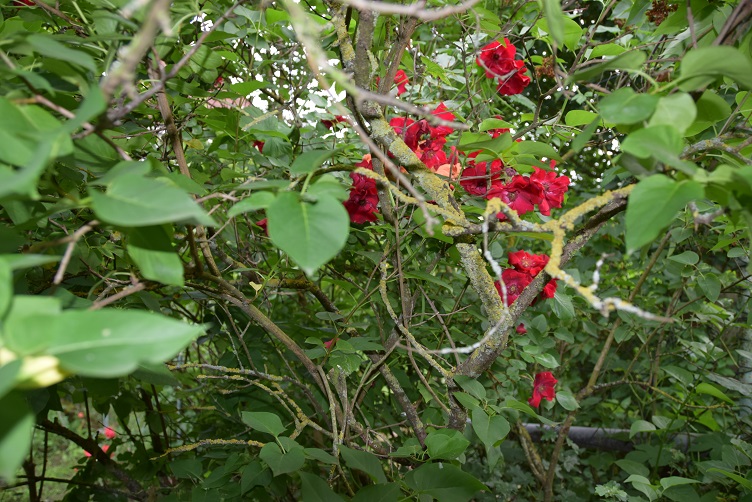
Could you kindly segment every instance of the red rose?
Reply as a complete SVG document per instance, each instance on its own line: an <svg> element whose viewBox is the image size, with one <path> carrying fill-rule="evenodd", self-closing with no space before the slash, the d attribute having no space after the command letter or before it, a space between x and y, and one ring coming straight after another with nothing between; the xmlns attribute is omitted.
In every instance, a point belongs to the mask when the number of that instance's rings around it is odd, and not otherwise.
<svg viewBox="0 0 752 502"><path fill-rule="evenodd" d="M337 340L338 339L331 339L323 343L323 346L329 351L331 351L336 344Z"/></svg>
<svg viewBox="0 0 752 502"><path fill-rule="evenodd" d="M522 322L515 329L518 334L526 334L527 332L527 330Z"/></svg>
<svg viewBox="0 0 752 502"><path fill-rule="evenodd" d="M548 262L549 258L547 255L543 254L542 255L530 254L523 250L522 250L508 254L508 258L509 264L513 266L518 271L527 273L534 277L543 269Z"/></svg>
<svg viewBox="0 0 752 502"><path fill-rule="evenodd" d="M534 166L534 172L530 177L531 181L538 184L541 187L542 197L539 207L540 213L549 217L551 208L561 208L563 203L564 194L567 192L570 181L567 176L557 176L557 173L553 171L547 171Z"/></svg>
<svg viewBox="0 0 752 502"><path fill-rule="evenodd" d="M259 151L259 152L263 153L263 150L265 142L263 141L257 140L253 142L253 146L257 148Z"/></svg>
<svg viewBox="0 0 752 502"><path fill-rule="evenodd" d="M525 75L526 69L523 61L519 60L515 60L516 49L505 37L503 46L498 40L492 42L483 47L476 59L476 63L485 71L487 77L496 79L498 83L497 90L501 95L512 95L521 93L530 82L530 78Z"/></svg>
<svg viewBox="0 0 752 502"><path fill-rule="evenodd" d="M490 181L491 190L501 188L503 184L500 179L503 165L502 160L496 159L489 163L483 162L476 163L473 167L466 168L463 172L460 181L461 186L471 195L481 196L485 196L489 190L488 187ZM486 170L490 169L490 173Z"/></svg>
<svg viewBox="0 0 752 502"><path fill-rule="evenodd" d="M344 116L338 115L332 120L326 119L322 119L321 122L327 129L332 129L336 123L345 122L347 122L347 120Z"/></svg>
<svg viewBox="0 0 752 502"><path fill-rule="evenodd" d="M265 235L269 236L268 235L268 220L269 219L265 218L264 219L257 221L256 224L258 226L264 231Z"/></svg>
<svg viewBox="0 0 752 502"><path fill-rule="evenodd" d="M397 86L397 95L400 95L406 92L406 86L409 82L408 78L404 70L399 69L397 72L394 79L394 82Z"/></svg>
<svg viewBox="0 0 752 502"><path fill-rule="evenodd" d="M350 176L353 181L348 200L343 203L350 217L351 222L358 224L364 223L368 221L373 222L377 220L376 216L378 203L378 194L375 180L351 171ZM370 154L366 154L360 163L356 164L357 167L361 167L373 170Z"/></svg>
<svg viewBox="0 0 752 502"><path fill-rule="evenodd" d="M529 274L511 269L505 269L502 273L502 281L506 288L506 300L505 304L508 306L512 304L519 296L525 288L529 285L533 278ZM500 282L496 280L495 286L501 298L504 299L503 291Z"/></svg>
<svg viewBox="0 0 752 502"><path fill-rule="evenodd" d="M112 429L109 427L105 427L104 432L105 437L108 439L114 439L116 436L116 432Z"/></svg>
<svg viewBox="0 0 752 502"><path fill-rule="evenodd" d="M529 404L534 407L538 407L542 398L549 401L553 401L555 397L555 386L558 381L551 373L546 371L536 374L533 386L533 395L528 401Z"/></svg>
<svg viewBox="0 0 752 502"><path fill-rule="evenodd" d="M542 199L542 187L536 183L531 183L529 178L517 175L512 178L510 183L493 188L486 195L487 199L499 198L520 215L525 214L535 209L535 205L540 203Z"/></svg>

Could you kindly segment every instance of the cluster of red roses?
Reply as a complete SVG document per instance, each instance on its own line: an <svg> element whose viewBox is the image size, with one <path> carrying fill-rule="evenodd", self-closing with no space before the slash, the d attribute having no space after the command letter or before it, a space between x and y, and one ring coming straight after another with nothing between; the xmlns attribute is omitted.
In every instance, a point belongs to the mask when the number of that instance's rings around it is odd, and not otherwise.
<svg viewBox="0 0 752 502"><path fill-rule="evenodd" d="M375 223L378 203L378 190L374 179L353 172L349 173L354 185L350 188L349 198L343 203L350 217L351 222L358 224L364 223L368 221ZM360 163L355 166L373 170L373 168L370 154L366 154Z"/></svg>
<svg viewBox="0 0 752 502"><path fill-rule="evenodd" d="M508 307L517 299L522 292L543 269L548 262L549 256L544 254L538 255L534 254L530 254L524 251L517 251L508 255L508 262L513 268L504 269L502 273L502 281L506 290L506 299L500 281L495 282L496 288L501 298L506 300L505 303ZM546 284L537 300L547 298L553 298L557 288L557 279L552 279Z"/></svg>
<svg viewBox="0 0 752 502"><path fill-rule="evenodd" d="M513 168L505 167L499 159L489 162L482 162L476 163L471 161L463 172L459 183L470 195L483 196L488 199L499 198L515 211L520 216L534 210L536 205L541 214L549 216L551 208L558 208L562 207L564 195L567 191L570 181L567 176L557 176L556 172L534 167L534 172L529 176L519 175ZM499 213L498 218L503 221L507 218L503 213ZM502 175L510 181L505 183L502 179ZM555 161L551 161L551 167L555 167Z"/></svg>
<svg viewBox="0 0 752 502"><path fill-rule="evenodd" d="M486 76L497 80L497 91L502 95L511 95L520 94L530 82L530 78L524 74L527 70L523 61L515 59L516 49L506 37L503 45L498 41L494 41L483 47L476 59L476 63L485 70Z"/></svg>
<svg viewBox="0 0 752 502"><path fill-rule="evenodd" d="M545 371L546 372L541 372L535 375L532 395L528 402L532 407L538 407L542 398L552 402L555 397L555 386L558 382L551 372Z"/></svg>

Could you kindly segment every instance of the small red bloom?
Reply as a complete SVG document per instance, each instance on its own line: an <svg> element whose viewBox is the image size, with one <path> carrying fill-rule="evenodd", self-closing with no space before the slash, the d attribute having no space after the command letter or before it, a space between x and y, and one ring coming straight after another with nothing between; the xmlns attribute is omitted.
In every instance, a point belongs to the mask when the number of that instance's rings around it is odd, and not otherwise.
<svg viewBox="0 0 752 502"><path fill-rule="evenodd" d="M338 339L330 339L330 340L323 343L323 346L329 351L331 351L336 344L337 340Z"/></svg>
<svg viewBox="0 0 752 502"><path fill-rule="evenodd" d="M37 5L31 0L14 0L13 2L13 6L20 7L26 6L33 7Z"/></svg>
<svg viewBox="0 0 752 502"><path fill-rule="evenodd" d="M224 78L220 76L218 77L217 77L213 84L212 89L218 90L219 89L224 85Z"/></svg>
<svg viewBox="0 0 752 502"><path fill-rule="evenodd" d="M426 141L420 146L420 160L431 170L436 171L440 166L449 163L446 154L443 150L446 140L445 138L437 138Z"/></svg>
<svg viewBox="0 0 752 502"><path fill-rule="evenodd" d="M497 92L503 95L512 95L521 93L530 82L530 78L524 74L527 70L522 60L515 60L516 49L506 37L503 45L497 41L492 42L483 47L476 59L476 63L485 71L487 77L496 79L498 83Z"/></svg>
<svg viewBox="0 0 752 502"><path fill-rule="evenodd" d="M454 121L456 118L454 114L450 112L442 101L431 114L445 121ZM431 138L444 137L454 132L454 129L448 126L441 125L431 128Z"/></svg>
<svg viewBox="0 0 752 502"><path fill-rule="evenodd" d="M343 203L350 217L351 222L358 224L364 223L368 221L373 222L377 220L376 216L378 203L378 194L375 180L359 174L351 172L350 176L353 181L348 200ZM356 164L356 166L373 170L370 154L366 154L360 163Z"/></svg>
<svg viewBox="0 0 752 502"><path fill-rule="evenodd" d="M554 278L545 285L541 293L540 298L554 298L557 288L557 280L558 279Z"/></svg>
<svg viewBox="0 0 752 502"><path fill-rule="evenodd" d="M490 167L488 162L480 162L471 167L466 168L463 172L460 181L461 186L471 195L483 196L487 195L489 182L492 190L496 188L501 188L503 184L500 179L503 165L502 160L496 159L490 162ZM490 174L487 170L490 170Z"/></svg>
<svg viewBox="0 0 752 502"><path fill-rule="evenodd" d="M533 395L528 401L529 404L534 407L539 407L541 399L545 399L549 401L553 401L555 397L555 386L558 381L552 374L551 372L539 372L535 377L533 387Z"/></svg>
<svg viewBox="0 0 752 502"><path fill-rule="evenodd" d="M263 153L263 150L265 142L260 140L257 140L253 142L253 146L257 148L259 151L259 152Z"/></svg>
<svg viewBox="0 0 752 502"><path fill-rule="evenodd" d="M268 218L264 218L264 219L257 221L256 224L257 226L261 227L265 234L266 235L268 236Z"/></svg>
<svg viewBox="0 0 752 502"><path fill-rule="evenodd" d="M542 215L550 216L550 208L562 208L564 195L567 191L571 180L566 176L557 176L557 173L553 171L547 171L534 166L534 172L530 177L531 181L538 184L541 188L542 198L539 204L539 209Z"/></svg>
<svg viewBox="0 0 752 502"><path fill-rule="evenodd" d="M338 115L332 120L326 119L322 119L321 122L327 129L332 129L336 123L347 122L347 120L344 116Z"/></svg>
<svg viewBox="0 0 752 502"><path fill-rule="evenodd" d="M508 258L509 264L513 266L518 271L527 273L534 277L543 269L548 262L549 258L547 255L543 254L540 255L527 253L526 251L520 249L520 251L509 253Z"/></svg>
<svg viewBox="0 0 752 502"><path fill-rule="evenodd" d="M517 175L512 178L510 183L494 188L487 193L486 198L488 199L499 198L520 215L533 211L535 209L535 205L540 203L542 199L542 189L540 185L530 182L530 178Z"/></svg>
<svg viewBox="0 0 752 502"><path fill-rule="evenodd" d="M406 92L406 86L409 82L408 78L404 70L399 69L397 72L394 79L394 82L397 86L397 95L400 95Z"/></svg>
<svg viewBox="0 0 752 502"><path fill-rule="evenodd" d="M116 436L116 432L112 429L109 427L105 427L104 432L105 437L108 439L114 439Z"/></svg>
<svg viewBox="0 0 752 502"><path fill-rule="evenodd" d="M527 330L522 322L516 328L516 332L519 334L526 334L527 332Z"/></svg>
<svg viewBox="0 0 752 502"><path fill-rule="evenodd" d="M522 292L532 281L533 277L526 273L511 269L505 269L502 273L502 280L506 288L506 300L505 304L508 306L512 304L519 296ZM496 280L495 286L502 300L504 299L503 291L500 282Z"/></svg>

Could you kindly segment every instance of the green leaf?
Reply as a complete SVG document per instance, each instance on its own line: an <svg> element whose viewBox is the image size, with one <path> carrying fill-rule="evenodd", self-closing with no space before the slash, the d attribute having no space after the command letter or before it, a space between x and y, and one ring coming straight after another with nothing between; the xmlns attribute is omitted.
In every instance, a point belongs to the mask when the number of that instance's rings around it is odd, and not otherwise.
<svg viewBox="0 0 752 502"><path fill-rule="evenodd" d="M268 208L273 203L276 198L274 193L265 191L253 192L249 197L242 200L229 209L227 214L229 218L248 212Z"/></svg>
<svg viewBox="0 0 752 502"><path fill-rule="evenodd" d="M380 462L378 458L373 453L349 448L340 444L340 453L348 467L362 471L369 475L376 483L386 483L387 480Z"/></svg>
<svg viewBox="0 0 752 502"><path fill-rule="evenodd" d="M681 61L680 71L679 88L684 91L693 91L701 88L711 83L718 77L726 77L735 81L743 88L752 90L752 61L735 47L723 45L699 48L689 51Z"/></svg>
<svg viewBox="0 0 752 502"><path fill-rule="evenodd" d="M14 359L0 367L0 398L4 397L9 392L13 389L16 383L16 379L22 366L23 362L21 359Z"/></svg>
<svg viewBox="0 0 752 502"><path fill-rule="evenodd" d="M344 499L335 493L324 480L317 476L306 472L299 473L301 479L302 489L302 502L344 502Z"/></svg>
<svg viewBox="0 0 752 502"><path fill-rule="evenodd" d="M369 485L362 488L356 493L351 502L397 502L401 496L401 492L399 484L395 483L387 483L383 484Z"/></svg>
<svg viewBox="0 0 752 502"><path fill-rule="evenodd" d="M257 486L268 486L271 482L273 478L269 468L265 467L260 461L256 460L251 462L242 470L240 483L241 485L241 495L246 493L253 488Z"/></svg>
<svg viewBox="0 0 752 502"><path fill-rule="evenodd" d="M252 428L258 431L270 434L276 438L286 430L280 419L276 414L265 412L241 412L241 418L243 422Z"/></svg>
<svg viewBox="0 0 752 502"><path fill-rule="evenodd" d="M327 196L332 197L340 201L348 200L349 192L338 179L331 175L325 174L317 179L309 188L307 194L314 197Z"/></svg>
<svg viewBox="0 0 752 502"><path fill-rule="evenodd" d="M597 114L589 111L581 110L572 110L566 113L565 120L566 125L574 127L580 126L592 123L595 119L599 118Z"/></svg>
<svg viewBox="0 0 752 502"><path fill-rule="evenodd" d="M571 297L567 294L557 289L557 290L553 299L552 308L553 312L559 319L566 320L574 318L575 312Z"/></svg>
<svg viewBox="0 0 752 502"><path fill-rule="evenodd" d="M571 141L570 148L575 152L579 152L583 149L595 132L601 122L600 116L596 116L596 118Z"/></svg>
<svg viewBox="0 0 752 502"><path fill-rule="evenodd" d="M273 472L275 477L284 474L297 471L305 464L305 456L303 447L293 448L284 453L276 443L268 443L259 451L259 456L270 467Z"/></svg>
<svg viewBox="0 0 752 502"><path fill-rule="evenodd" d="M696 103L697 113L697 117L694 123L684 132L685 136L691 136L699 133L717 123L728 119L731 113L731 107L726 101L713 90L706 90Z"/></svg>
<svg viewBox="0 0 752 502"><path fill-rule="evenodd" d="M637 93L631 88L625 87L615 91L601 99L599 103L600 116L607 122L618 124L634 124L648 119L654 113L659 98L649 94Z"/></svg>
<svg viewBox="0 0 752 502"><path fill-rule="evenodd" d="M560 391L556 393L556 400L565 410L569 411L573 411L580 407L576 399L572 393L568 391Z"/></svg>
<svg viewBox="0 0 752 502"><path fill-rule="evenodd" d="M349 232L349 217L342 203L332 197L320 196L316 203L302 202L296 192L281 192L267 210L269 236L274 244L289 255L309 276L336 255L345 246Z"/></svg>
<svg viewBox="0 0 752 502"><path fill-rule="evenodd" d="M21 465L28 454L32 438L34 423L34 415L29 409L25 400L21 394L11 393L0 399L0 407L3 411L0 415L0 479L4 479L7 483L12 483Z"/></svg>
<svg viewBox="0 0 752 502"><path fill-rule="evenodd" d="M128 233L129 239L127 246L128 253L140 270L144 278L169 285L184 286L183 264L180 258L173 249L172 242L165 228L161 226L150 226L130 229Z"/></svg>
<svg viewBox="0 0 752 502"><path fill-rule="evenodd" d="M136 369L140 363L160 363L172 357L203 331L202 327L189 324L148 312L129 310L66 311L58 315L32 309L17 313L18 296L6 321L4 338L8 348L20 355L49 355L57 357L61 368L69 372L86 376L108 378L126 375ZM39 302L25 302L32 306Z"/></svg>
<svg viewBox="0 0 752 502"><path fill-rule="evenodd" d="M700 481L692 479L682 477L674 476L663 478L660 481L660 485L665 489L675 486L697 483L700 483Z"/></svg>
<svg viewBox="0 0 752 502"><path fill-rule="evenodd" d="M520 154L529 154L541 157L545 157L552 159L560 160L561 158L557 152L549 145L544 143L533 141L523 141L521 142L515 143L514 148Z"/></svg>
<svg viewBox="0 0 752 502"><path fill-rule="evenodd" d="M10 306L13 298L12 270L7 261L0 257L0 318L1 320L5 313Z"/></svg>
<svg viewBox="0 0 752 502"><path fill-rule="evenodd" d="M319 168L322 164L336 154L337 150L328 149L330 150L314 150L303 153L297 157L290 167L291 174L299 175L306 174L314 171Z"/></svg>
<svg viewBox="0 0 752 502"><path fill-rule="evenodd" d="M687 130L695 120L697 116L697 108L694 101L690 95L686 93L678 93L667 96L661 97L658 101L653 114L647 126L664 125L669 125L677 129L681 135L685 134Z"/></svg>
<svg viewBox="0 0 752 502"><path fill-rule="evenodd" d="M631 474L640 475L646 478L649 474L650 470L645 464L631 460L626 459L616 460L615 464L617 465L628 474L633 475Z"/></svg>
<svg viewBox="0 0 752 502"><path fill-rule="evenodd" d="M465 451L470 443L459 431L452 429L441 429L430 432L426 437L425 442L430 457L435 460L439 459L452 460L457 458Z"/></svg>
<svg viewBox="0 0 752 502"><path fill-rule="evenodd" d="M337 459L334 456L323 450L318 448L305 448L304 452L307 458L313 459L319 462L327 464L335 465L339 463Z"/></svg>
<svg viewBox="0 0 752 502"><path fill-rule="evenodd" d="M108 223L130 227L150 226L173 222L189 222L210 226L218 225L186 192L164 178L156 179L127 175L116 178L110 184L105 195L91 189L92 207L98 218Z"/></svg>
<svg viewBox="0 0 752 502"><path fill-rule="evenodd" d="M546 368L552 369L556 368L560 366L558 359L554 355L547 353L543 353L539 354L532 355L537 363Z"/></svg>
<svg viewBox="0 0 752 502"><path fill-rule="evenodd" d="M61 257L50 255L24 254L6 254L4 255L0 255L0 260L4 261L9 266L11 270L20 270L26 268L31 268L59 261Z"/></svg>
<svg viewBox="0 0 752 502"><path fill-rule="evenodd" d="M715 274L711 273L706 273L697 278L698 285L707 299L713 302L718 301L722 287L721 282Z"/></svg>
<svg viewBox="0 0 752 502"><path fill-rule="evenodd" d="M652 432L656 430L656 426L652 423L648 422L644 420L637 420L633 422L630 428L630 439L636 435L640 433L648 432Z"/></svg>
<svg viewBox="0 0 752 502"><path fill-rule="evenodd" d="M727 389L737 392L748 397L752 397L752 384L748 384L732 378L726 377L713 373L707 373L706 377L711 380Z"/></svg>
<svg viewBox="0 0 752 502"><path fill-rule="evenodd" d="M491 448L506 437L511 429L509 422L502 415L495 415L490 417L480 408L474 408L472 411L472 427L478 437L487 448Z"/></svg>
<svg viewBox="0 0 752 502"><path fill-rule="evenodd" d="M630 195L626 212L626 245L629 253L654 240L673 220L679 210L685 207L688 202L701 198L704 192L702 186L694 181L675 181L662 174L658 174L649 177L639 182Z"/></svg>
<svg viewBox="0 0 752 502"><path fill-rule="evenodd" d="M454 465L446 463L429 463L407 473L404 480L410 488L421 494L429 495L441 502L465 502L471 499L478 491L487 490L486 486L470 474L464 472Z"/></svg>
<svg viewBox="0 0 752 502"><path fill-rule="evenodd" d="M66 45L59 42L52 36L40 34L37 33L29 36L25 39L34 50L34 51L46 57L67 62L79 66L83 67L95 73L97 72L97 68L93 59L88 53L70 48Z"/></svg>
<svg viewBox="0 0 752 502"><path fill-rule="evenodd" d="M680 263L688 265L695 265L699 260L699 255L692 251L685 251L678 255L674 255L669 257L670 260Z"/></svg>
<svg viewBox="0 0 752 502"><path fill-rule="evenodd" d="M706 472L716 472L726 477L735 481L743 487L746 491L752 491L752 481L749 480L735 473L731 472L718 468L711 468Z"/></svg>
<svg viewBox="0 0 752 502"><path fill-rule="evenodd" d="M559 0L541 0L544 15L547 22L548 30L556 44L560 47L564 44L564 17Z"/></svg>
<svg viewBox="0 0 752 502"><path fill-rule="evenodd" d="M625 152L629 153L639 158L646 159L652 157L667 164L678 167L677 164L681 164L679 157L684 147L684 143L679 132L672 126L664 125L646 127L629 134L626 139L622 142L621 149Z"/></svg>
<svg viewBox="0 0 752 502"><path fill-rule="evenodd" d="M486 390L482 383L476 379L461 375L456 375L454 378L455 382L464 390L473 396L479 399L486 399Z"/></svg>
<svg viewBox="0 0 752 502"><path fill-rule="evenodd" d="M647 54L642 51L631 51L620 55L612 59L607 60L597 65L589 67L587 69L579 71L572 75L571 80L577 82L592 80L604 72L614 70L620 70L639 69L647 59Z"/></svg>

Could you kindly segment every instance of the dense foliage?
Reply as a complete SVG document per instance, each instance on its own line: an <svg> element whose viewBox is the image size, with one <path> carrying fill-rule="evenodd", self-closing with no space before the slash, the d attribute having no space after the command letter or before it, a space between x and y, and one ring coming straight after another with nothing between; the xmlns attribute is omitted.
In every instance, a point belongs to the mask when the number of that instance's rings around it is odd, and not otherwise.
<svg viewBox="0 0 752 502"><path fill-rule="evenodd" d="M423 2L399 4L366 0L231 2L17 0L3 4L0 23L0 428L0 498L88 500L641 500L752 500L752 333L749 250L752 221L752 42L750 1L668 0Z"/></svg>

